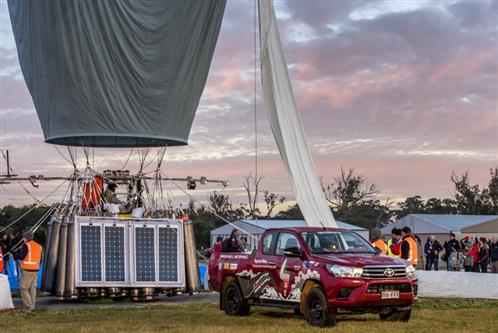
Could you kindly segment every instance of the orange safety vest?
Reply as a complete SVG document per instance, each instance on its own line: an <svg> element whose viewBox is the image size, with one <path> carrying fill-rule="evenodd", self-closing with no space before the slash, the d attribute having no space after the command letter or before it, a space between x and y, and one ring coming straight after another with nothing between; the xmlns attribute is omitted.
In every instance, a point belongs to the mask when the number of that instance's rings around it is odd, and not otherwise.
<svg viewBox="0 0 498 333"><path fill-rule="evenodd" d="M20 263L20 267L23 269L35 271L39 270L43 247L34 241L30 241L25 243L26 247L27 245L28 252L26 256Z"/></svg>
<svg viewBox="0 0 498 333"><path fill-rule="evenodd" d="M373 246L380 249L382 254L385 255L387 254L387 247L385 243L382 239L378 239L378 240L372 243Z"/></svg>
<svg viewBox="0 0 498 333"><path fill-rule="evenodd" d="M409 243L410 247L410 249L409 251L407 260L410 261L413 266L416 267L418 263L418 247L416 241L410 236L409 236L404 239Z"/></svg>
<svg viewBox="0 0 498 333"><path fill-rule="evenodd" d="M0 248L0 273L2 273L4 269L4 265L3 254L1 247Z"/></svg>

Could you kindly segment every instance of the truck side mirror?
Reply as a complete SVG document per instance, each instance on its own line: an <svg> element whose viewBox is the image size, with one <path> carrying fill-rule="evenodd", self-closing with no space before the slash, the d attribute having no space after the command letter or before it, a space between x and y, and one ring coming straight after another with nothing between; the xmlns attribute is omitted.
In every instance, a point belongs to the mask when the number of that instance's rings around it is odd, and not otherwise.
<svg viewBox="0 0 498 333"><path fill-rule="evenodd" d="M283 253L285 256L292 257L301 257L302 253L300 249L297 247L290 247L285 249L284 249Z"/></svg>

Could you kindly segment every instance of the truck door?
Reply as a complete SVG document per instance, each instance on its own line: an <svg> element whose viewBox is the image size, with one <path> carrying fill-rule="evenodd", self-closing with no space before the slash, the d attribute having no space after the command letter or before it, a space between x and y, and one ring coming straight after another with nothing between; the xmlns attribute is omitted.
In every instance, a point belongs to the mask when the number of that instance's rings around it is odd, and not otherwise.
<svg viewBox="0 0 498 333"><path fill-rule="evenodd" d="M282 299L289 301L299 301L299 298L295 299L293 297L293 286L297 275L298 275L302 268L303 261L301 257L284 256L284 251L288 249L295 248L301 250L301 246L297 238L293 233L285 232L280 232L276 243L274 260L275 262L274 278L277 286L277 292L281 295Z"/></svg>

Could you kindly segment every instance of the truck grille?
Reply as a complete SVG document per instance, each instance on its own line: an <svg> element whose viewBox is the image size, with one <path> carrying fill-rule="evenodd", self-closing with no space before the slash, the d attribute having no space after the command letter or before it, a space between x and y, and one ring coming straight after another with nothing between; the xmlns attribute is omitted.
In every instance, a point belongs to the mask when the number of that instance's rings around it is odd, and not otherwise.
<svg viewBox="0 0 498 333"><path fill-rule="evenodd" d="M369 286L367 290L368 295L369 294L375 294L380 293L383 291L397 291L405 293L408 292L412 292L412 289L410 284L406 283L401 283L403 284L380 284L378 285L374 284Z"/></svg>
<svg viewBox="0 0 498 333"><path fill-rule="evenodd" d="M394 278L402 278L407 276L406 271L406 266L364 266L362 277L367 278L377 279Z"/></svg>

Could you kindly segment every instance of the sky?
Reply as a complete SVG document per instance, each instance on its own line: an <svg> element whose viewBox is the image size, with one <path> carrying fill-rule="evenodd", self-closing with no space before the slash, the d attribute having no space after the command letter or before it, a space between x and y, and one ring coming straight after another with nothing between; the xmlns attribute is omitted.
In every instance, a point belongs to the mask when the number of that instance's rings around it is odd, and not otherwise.
<svg viewBox="0 0 498 333"><path fill-rule="evenodd" d="M366 1L312 1L274 1L289 71L298 107L318 171L325 183L332 183L342 169L353 168L381 190L380 199L390 198L396 200L415 195L425 197L451 197L454 191L449 179L452 170L459 174L468 171L473 182L484 186L489 179L489 169L498 165L498 1ZM243 183L246 176L255 174L255 144L256 140L258 174L264 176L260 187L293 199L289 179L278 153L267 118L259 76L259 49L255 55L254 2L228 0L206 86L190 134L188 146L168 148L163 165L164 173L172 177L199 176L230 181L228 188L201 185L191 193L197 200L204 201L211 190L226 191L236 202L244 199ZM1 149L9 149L13 166L19 175L68 175L72 168L51 145L44 143L41 129L20 69L6 2L0 2L0 69ZM125 149L96 149L92 160L97 170L122 167L130 152ZM29 203L33 200L16 182L0 187L0 205ZM40 188L25 187L37 198L42 198L58 184L42 182ZM180 203L187 198L170 183L170 192ZM138 155L133 153L127 167L132 171L137 169ZM3 159L0 172L6 172Z"/></svg>

